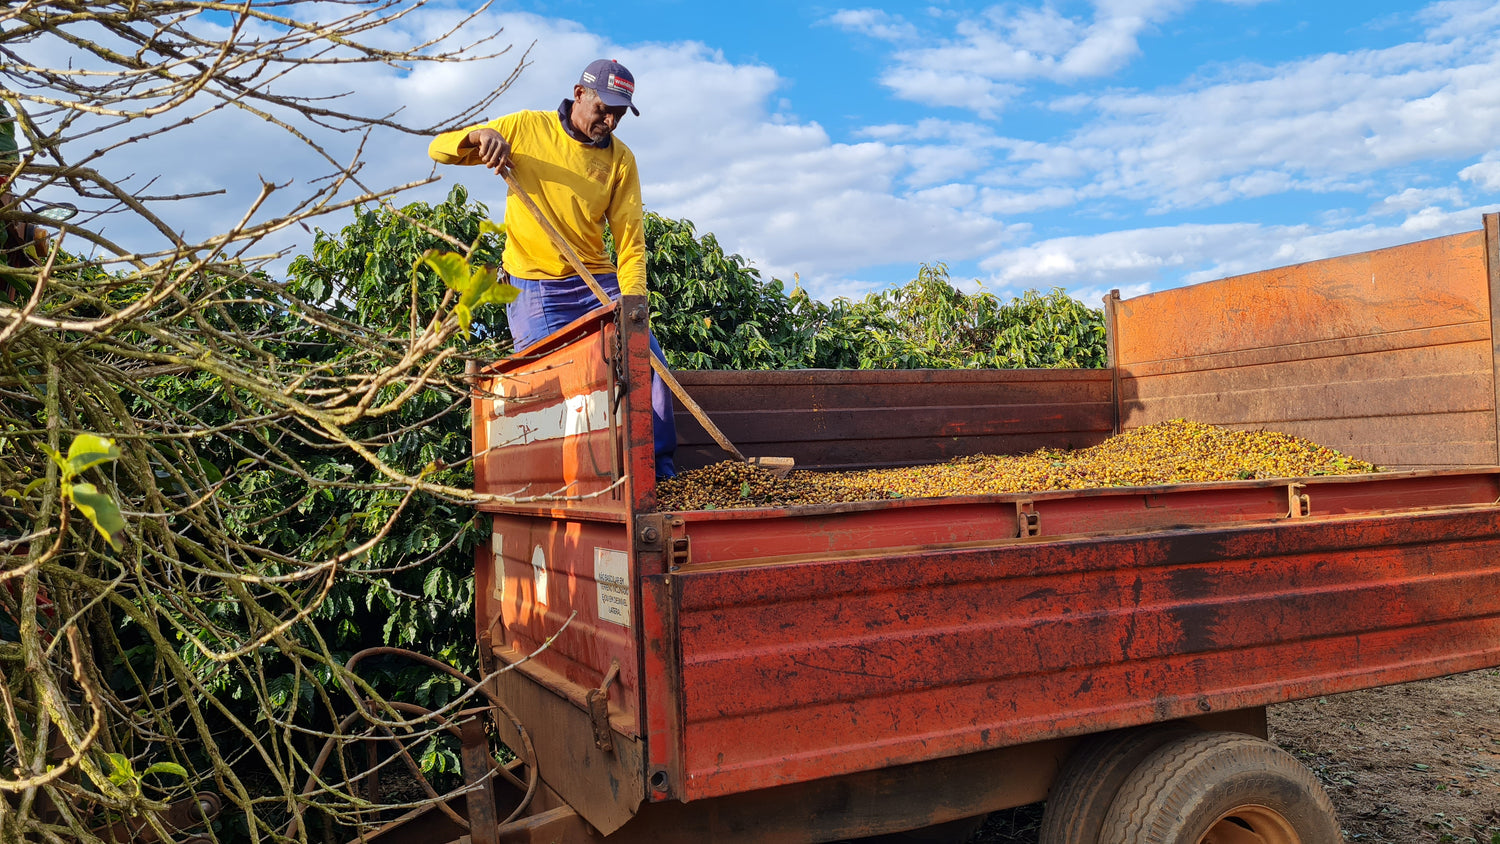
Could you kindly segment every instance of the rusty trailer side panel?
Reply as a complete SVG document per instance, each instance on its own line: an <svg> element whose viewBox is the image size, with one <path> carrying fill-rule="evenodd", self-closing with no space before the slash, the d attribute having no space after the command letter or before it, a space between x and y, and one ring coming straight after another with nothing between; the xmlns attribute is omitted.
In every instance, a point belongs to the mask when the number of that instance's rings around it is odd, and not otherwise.
<svg viewBox="0 0 1500 844"><path fill-rule="evenodd" d="M1122 300L1108 299L1114 356L1120 383L1120 419L1125 430L1177 417L1241 428L1270 428L1304 436L1387 467L1406 468L1493 464L1500 461L1497 451L1493 260L1495 215L1488 215L1484 230L1287 267Z"/></svg>
<svg viewBox="0 0 1500 844"><path fill-rule="evenodd" d="M623 491L627 447L621 436L625 423L615 403L622 380L614 347L619 335L608 320L589 316L522 356L513 357L487 370L478 387L474 407L475 490L510 498L503 510L540 498L539 507L623 516L630 508ZM481 504L481 509L503 509Z"/></svg>
<svg viewBox="0 0 1500 844"><path fill-rule="evenodd" d="M647 717L642 669L640 578L661 568L643 570L632 537L634 514L655 509L646 310L640 299L625 304L600 308L533 347L479 372L472 404L476 491L494 497L477 505L492 521L491 543L476 550L476 633L485 666L512 665L510 673L494 681L493 690L527 717L548 783L599 830L611 832L631 817L646 795L643 738ZM609 748L597 746L596 731L616 737Z"/></svg>
<svg viewBox="0 0 1500 844"><path fill-rule="evenodd" d="M1260 522L1135 533L999 541L977 546L830 556L757 557L737 566L724 557L731 543L696 540L728 522L684 520L692 546L719 549L718 559L686 561L675 572L682 697L682 798L692 800L952 755L1432 676L1500 662L1500 515L1496 475L1487 473L1453 485L1454 497L1472 502L1423 512L1267 519ZM1014 524L996 507L995 529L1008 533ZM927 507L927 519L944 523L946 507Z"/></svg>

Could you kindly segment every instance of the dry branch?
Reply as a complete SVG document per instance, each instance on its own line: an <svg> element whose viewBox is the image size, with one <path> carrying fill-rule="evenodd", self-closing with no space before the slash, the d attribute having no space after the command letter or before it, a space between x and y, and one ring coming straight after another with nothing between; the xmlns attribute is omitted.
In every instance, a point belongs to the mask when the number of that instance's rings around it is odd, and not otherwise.
<svg viewBox="0 0 1500 844"><path fill-rule="evenodd" d="M339 137L378 129L422 135L470 120L496 98L524 67L524 54L488 99L433 126L406 125L398 113L365 114L344 99L298 89L308 70L352 63L409 69L422 65L503 57L498 32L465 33L484 12L483 6L444 33L405 49L392 48L390 27L422 10L426 0L344 0L314 5L288 2L19 2L0 10L0 100L14 121L20 152L0 168L9 183L0 221L56 226L46 252L0 266L0 841L107 841L149 829L162 842L213 830L175 830L161 813L197 791L217 793L226 803L230 838L285 841L290 819L313 805L334 823L353 823L379 809L357 794L357 776L305 791L298 785L313 767L311 741L338 741L340 724L352 713L368 712L374 688L352 680L310 618L342 578L376 578L402 567L357 569L416 494L467 502L469 489L437 481L381 457L389 443L421 432L430 419L385 424L380 419L437 390L448 397L436 414L451 412L468 395L453 343L458 324L446 299L435 314L414 312L386 335L300 299L271 275L269 237L360 205L387 205L403 189L368 185L359 176L365 146L342 160ZM116 168L119 154L143 145L172 146L178 131L235 110L261 118L326 166L326 178L311 183L265 181L227 230L199 238L180 232L170 207L205 195L201 191L150 191L154 178ZM297 490L298 496L393 496L377 522L346 536L338 524L288 547L274 546L257 532L299 511L300 499L251 513L258 500ZM118 452L95 464L69 466L70 445L90 434L110 438ZM365 463L370 479L335 478L311 468L311 459L334 452ZM58 226L32 210L38 197L76 198L84 212ZM315 824L291 826L293 840L316 840ZM103 513L116 508L123 527L111 528Z"/></svg>

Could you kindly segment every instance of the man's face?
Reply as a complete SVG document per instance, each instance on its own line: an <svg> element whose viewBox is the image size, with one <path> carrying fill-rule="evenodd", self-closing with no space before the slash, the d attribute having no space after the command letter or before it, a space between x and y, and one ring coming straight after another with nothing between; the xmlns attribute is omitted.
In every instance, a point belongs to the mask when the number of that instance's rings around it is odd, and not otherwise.
<svg viewBox="0 0 1500 844"><path fill-rule="evenodd" d="M611 107L605 104L593 90L580 85L575 85L574 94L574 104L571 115L573 127L596 143L609 136L613 132L628 109L628 106Z"/></svg>

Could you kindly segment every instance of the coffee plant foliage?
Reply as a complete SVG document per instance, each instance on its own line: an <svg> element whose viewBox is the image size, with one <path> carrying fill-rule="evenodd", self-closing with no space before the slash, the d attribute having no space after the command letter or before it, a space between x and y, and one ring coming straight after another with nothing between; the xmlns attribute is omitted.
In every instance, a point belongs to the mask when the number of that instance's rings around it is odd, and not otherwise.
<svg viewBox="0 0 1500 844"><path fill-rule="evenodd" d="M789 290L781 280L766 280L740 256L725 253L713 234L696 235L692 222L647 214L646 230L652 325L672 367L683 369L775 369L808 368L848 369L1104 367L1106 360L1104 317L1100 309L1090 308L1057 288L1045 294L1032 290L1007 301L983 289L968 294L953 284L945 264L923 265L911 283L853 300L840 298L827 303L813 299L797 284Z"/></svg>
<svg viewBox="0 0 1500 844"><path fill-rule="evenodd" d="M416 649L467 670L475 665L472 619L472 575L474 547L484 538L471 506L420 493L407 503L390 534L332 591L321 615L339 646L352 650L379 644ZM397 334L408 330L409 312L433 314L445 292L442 282L419 261L429 249L450 249L437 232L464 243L478 243L472 262L499 264L504 237L481 234L489 210L458 185L438 204L414 203L400 209L362 208L338 234L318 230L310 254L295 258L288 270L288 285L332 315L371 332ZM369 421L371 439L381 440L380 459L409 471L425 471L443 485L471 486L469 396L434 384L409 399L396 414ZM319 474L361 481L352 498L289 488L273 500L284 509L258 522L258 529L313 535L333 544L358 542L374 526L383 524L402 500L397 491L369 491L370 469L350 455L314 449L309 457ZM480 308L471 338L455 340L461 354L446 364L454 377L462 371L464 357L491 360L508 352L510 337L500 308ZM429 671L412 672L417 702L439 706L456 687L428 683ZM344 349L335 347L323 350L336 368Z"/></svg>
<svg viewBox="0 0 1500 844"><path fill-rule="evenodd" d="M384 484L369 462L311 430L298 437L236 428L207 445L208 463L230 468L260 454L275 458L239 467L225 484L224 496L240 503L226 518L241 539L287 557L350 550L390 523L387 537L346 567L310 620L336 653L346 656L366 647L385 645L414 649L469 671L476 665L472 620L473 548L484 536L471 506L424 492L406 498L403 488ZM498 263L504 237L480 236L487 210L458 187L438 204L414 203L401 208L356 208L353 221L335 234L318 229L310 252L291 261L285 283L293 302L321 309L319 319L293 323L281 308L245 300L232 315L238 331L277 337L277 345L265 351L353 379L360 375L351 336L394 337L412 331L410 312L434 314L444 294L444 284L418 260L429 249L453 248L436 233L478 245L473 261ZM448 379L431 379L393 413L360 419L349 431L364 441L381 443L376 454L386 464L450 487L471 487L469 396L451 387L463 369L463 356L491 360L508 352L509 336L499 308L480 309L471 339L454 338L460 353L444 364ZM147 384L150 401L173 406L208 427L259 414L256 403L206 372L158 378ZM431 670L373 664L369 678L382 693L428 706L442 706L458 689L455 681L434 678ZM227 674L219 690L228 701L255 700L240 681ZM457 760L430 756L423 765L443 769ZM318 321L340 327L338 334L317 330ZM302 683L294 694L311 695L314 686Z"/></svg>

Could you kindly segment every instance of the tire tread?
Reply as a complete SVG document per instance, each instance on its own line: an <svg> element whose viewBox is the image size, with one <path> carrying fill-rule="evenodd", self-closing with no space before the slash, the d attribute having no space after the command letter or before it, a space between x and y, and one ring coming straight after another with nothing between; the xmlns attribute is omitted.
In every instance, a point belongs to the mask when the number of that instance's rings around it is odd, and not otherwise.
<svg viewBox="0 0 1500 844"><path fill-rule="evenodd" d="M1190 802L1203 792L1199 782L1218 773L1255 772L1282 777L1314 803L1316 812L1334 818L1334 810L1324 790L1310 771L1287 752L1262 739L1238 733L1210 732L1181 737L1168 742L1146 757L1118 791L1103 829L1111 840L1133 844L1177 844L1164 824L1187 815Z"/></svg>

